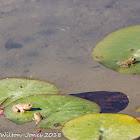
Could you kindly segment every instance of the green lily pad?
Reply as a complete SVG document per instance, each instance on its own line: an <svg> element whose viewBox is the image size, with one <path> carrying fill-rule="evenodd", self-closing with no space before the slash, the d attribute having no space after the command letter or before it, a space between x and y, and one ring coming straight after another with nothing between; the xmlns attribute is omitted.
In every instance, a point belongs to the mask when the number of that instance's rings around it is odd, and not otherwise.
<svg viewBox="0 0 140 140"><path fill-rule="evenodd" d="M0 108L3 108L12 102L16 100L30 95L41 94L59 94L59 91L57 87L52 84L44 82L45 81L33 80L17 78L8 78L6 79L0 80Z"/></svg>
<svg viewBox="0 0 140 140"><path fill-rule="evenodd" d="M109 68L122 73L131 73L140 74L140 25L136 25L138 26L133 26L122 29L112 33L109 35L96 45L92 53L93 58L97 61L98 61L103 65ZM117 65L118 62L127 60L132 57L137 59L136 60L135 65L129 65L128 68L124 68Z"/></svg>
<svg viewBox="0 0 140 140"><path fill-rule="evenodd" d="M132 117L127 115L117 114L108 114L100 113L96 113L94 114L87 114L76 118L69 121L63 126L62 131L65 137L71 140L99 140L100 137L104 138L102 139L105 140L132 140L139 137L140 135L140 124L136 119Z"/></svg>
<svg viewBox="0 0 140 140"><path fill-rule="evenodd" d="M91 113L98 113L100 112L100 108L97 104L87 100L72 96L64 95L36 95L32 96L29 96L25 98L20 99L13 102L4 109L4 115L10 120L18 124L23 124L24 122L31 121L33 117L35 112L40 112L41 116L45 117L39 122L37 127L46 128L59 128L65 123L73 118L77 117L84 114ZM29 111L24 112L26 113L20 112L17 113L13 112L12 107L18 103L27 103L30 102L35 106Z"/></svg>

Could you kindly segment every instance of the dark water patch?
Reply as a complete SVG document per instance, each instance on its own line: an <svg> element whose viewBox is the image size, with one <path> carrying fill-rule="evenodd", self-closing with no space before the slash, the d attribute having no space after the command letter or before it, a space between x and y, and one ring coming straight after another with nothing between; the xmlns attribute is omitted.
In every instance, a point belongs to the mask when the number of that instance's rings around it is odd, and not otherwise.
<svg viewBox="0 0 140 140"><path fill-rule="evenodd" d="M10 49L19 49L23 47L23 45L10 39L5 43L5 48L9 50Z"/></svg>
<svg viewBox="0 0 140 140"><path fill-rule="evenodd" d="M101 108L101 113L116 113L122 110L124 110L127 106L129 102L129 100L127 96L123 93L119 92L115 92L103 91L96 91L94 92L88 92L76 94L70 94L70 95L78 97L92 101L98 104Z"/></svg>
<svg viewBox="0 0 140 140"><path fill-rule="evenodd" d="M56 33L56 31L52 29L46 29L48 30L43 30L39 32L39 34L44 36L45 35L52 35Z"/></svg>

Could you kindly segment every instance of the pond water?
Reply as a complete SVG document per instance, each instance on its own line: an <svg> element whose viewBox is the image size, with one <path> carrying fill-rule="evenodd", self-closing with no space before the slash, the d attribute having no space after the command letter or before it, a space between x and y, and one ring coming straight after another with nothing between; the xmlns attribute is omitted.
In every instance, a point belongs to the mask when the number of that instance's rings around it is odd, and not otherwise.
<svg viewBox="0 0 140 140"><path fill-rule="evenodd" d="M1 79L8 77L24 77L32 79L41 79L56 84L59 88L62 94L72 94L90 92L98 92L102 91L111 92L120 92L125 94L129 99L129 103L127 107L118 113L127 114L136 117L140 116L140 113L133 112L136 107L140 105L140 85L139 87L140 80L140 76L131 74L123 74L116 72L101 65L98 62L94 61L91 55L92 51L96 44L109 34L121 28L140 24L140 20L139 16L140 10L140 5L139 0L72 0L0 0L0 75ZM12 133L29 135L26 137L24 136L19 139L31 139L31 135L37 131L33 122L26 123L22 125L18 125L5 119L3 116L0 116L0 137L2 133L12 134ZM52 140L61 139L67 140L64 136L58 137L48 136L47 133L62 133L58 130L52 130L48 129L46 130L42 130L41 134L45 135L46 137L35 138L43 140L47 138ZM16 136L10 138L12 140L17 140L20 138ZM6 137L1 139L10 139Z"/></svg>

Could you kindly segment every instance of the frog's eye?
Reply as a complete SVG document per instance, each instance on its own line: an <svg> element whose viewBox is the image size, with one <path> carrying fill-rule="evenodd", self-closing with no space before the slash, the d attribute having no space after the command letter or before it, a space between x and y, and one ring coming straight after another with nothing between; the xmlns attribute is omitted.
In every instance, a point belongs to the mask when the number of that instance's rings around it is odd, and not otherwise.
<svg viewBox="0 0 140 140"><path fill-rule="evenodd" d="M31 102L30 104L29 102L29 106L32 106Z"/></svg>

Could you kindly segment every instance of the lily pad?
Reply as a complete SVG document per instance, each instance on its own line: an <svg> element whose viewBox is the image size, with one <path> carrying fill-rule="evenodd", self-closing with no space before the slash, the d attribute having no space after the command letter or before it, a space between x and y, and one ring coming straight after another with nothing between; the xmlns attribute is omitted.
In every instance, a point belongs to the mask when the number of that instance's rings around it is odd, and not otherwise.
<svg viewBox="0 0 140 140"><path fill-rule="evenodd" d="M59 91L57 87L52 84L44 82L45 81L33 80L17 78L8 78L6 79L0 80L0 108L3 108L12 102L16 100L30 95L41 94L59 94Z"/></svg>
<svg viewBox="0 0 140 140"><path fill-rule="evenodd" d="M110 114L100 113L96 113L94 114L87 114L76 118L69 121L63 126L62 131L65 137L71 140L99 140L100 137L104 138L102 139L105 140L132 140L139 137L140 135L140 124L136 119L132 117L127 115L117 114Z"/></svg>
<svg viewBox="0 0 140 140"><path fill-rule="evenodd" d="M109 35L96 45L92 53L93 58L97 61L98 61L103 65L109 68L122 73L131 73L140 74L140 25L136 25L138 26L133 26L122 29L112 33ZM117 63L121 61L123 61L127 60L132 57L136 59L135 65L129 65L129 67L127 68L120 67Z"/></svg>
<svg viewBox="0 0 140 140"><path fill-rule="evenodd" d="M59 128L65 123L73 118L80 116L84 114L91 113L98 113L100 112L100 108L97 104L87 100L72 96L64 95L36 95L32 96L29 96L25 98L20 99L13 102L4 109L4 115L10 120L18 124L23 124L24 122L31 121L33 117L35 112L40 112L40 113L43 118L44 119L40 121L42 122L39 122L37 127L46 128ZM12 109L13 105L15 105L19 103L27 103L30 102L34 105L32 109L29 111L24 112L26 113L21 112L15 113Z"/></svg>

